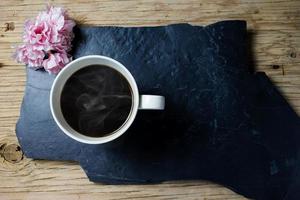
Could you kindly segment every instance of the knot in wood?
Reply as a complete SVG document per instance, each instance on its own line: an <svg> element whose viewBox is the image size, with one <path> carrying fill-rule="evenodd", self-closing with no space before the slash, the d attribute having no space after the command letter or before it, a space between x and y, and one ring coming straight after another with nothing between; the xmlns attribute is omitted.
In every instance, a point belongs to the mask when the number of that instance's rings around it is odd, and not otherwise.
<svg viewBox="0 0 300 200"><path fill-rule="evenodd" d="M4 159L9 162L12 163L16 163L20 162L23 158L23 153L20 147L21 146L19 146L15 144L12 144L8 145L4 145L0 148L2 148L1 153Z"/></svg>

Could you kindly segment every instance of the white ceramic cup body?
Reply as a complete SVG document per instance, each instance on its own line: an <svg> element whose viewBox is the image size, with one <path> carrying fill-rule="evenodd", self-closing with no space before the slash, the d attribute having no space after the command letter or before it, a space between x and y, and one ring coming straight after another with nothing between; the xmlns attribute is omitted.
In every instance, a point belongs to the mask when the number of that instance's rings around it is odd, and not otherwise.
<svg viewBox="0 0 300 200"><path fill-rule="evenodd" d="M80 142L90 144L99 144L106 143L115 139L122 135L130 126L133 122L139 109L163 110L165 106L165 100L163 96L153 95L139 95L138 88L134 78L128 70L119 62L111 58L104 56L94 55L90 55L79 58L71 62L66 66L62 70L56 77L53 83L50 94L50 107L52 115L55 121L61 130L68 136ZM111 133L102 137L90 137L82 134L73 129L66 121L62 113L60 102L61 96L62 91L67 80L77 71L91 65L104 65L114 69L126 78L129 84L131 89L132 101L131 111L126 120L118 129Z"/></svg>

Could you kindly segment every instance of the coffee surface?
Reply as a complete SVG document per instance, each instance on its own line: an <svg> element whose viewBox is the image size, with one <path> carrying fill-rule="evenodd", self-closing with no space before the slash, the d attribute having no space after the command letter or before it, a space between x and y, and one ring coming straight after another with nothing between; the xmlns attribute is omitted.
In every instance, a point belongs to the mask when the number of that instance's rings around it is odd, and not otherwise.
<svg viewBox="0 0 300 200"><path fill-rule="evenodd" d="M76 131L84 135L92 137L101 137L112 133L123 125L130 113L132 105L132 95L129 83L119 72L107 66L101 65L90 65L74 73L67 81L62 91L61 98L61 107L62 113L67 123Z"/></svg>

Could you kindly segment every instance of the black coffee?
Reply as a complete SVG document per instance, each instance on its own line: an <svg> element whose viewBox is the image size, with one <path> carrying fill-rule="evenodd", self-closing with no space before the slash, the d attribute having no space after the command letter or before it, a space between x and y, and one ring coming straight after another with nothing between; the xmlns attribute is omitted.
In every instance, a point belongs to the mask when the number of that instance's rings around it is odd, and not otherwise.
<svg viewBox="0 0 300 200"><path fill-rule="evenodd" d="M126 120L131 110L132 104L132 98L130 86L126 79L117 71L109 67L101 65L90 65L74 73L67 81L62 91L61 98L61 109L64 117L69 125L75 130L82 134L92 137L100 137L113 132L119 128Z"/></svg>

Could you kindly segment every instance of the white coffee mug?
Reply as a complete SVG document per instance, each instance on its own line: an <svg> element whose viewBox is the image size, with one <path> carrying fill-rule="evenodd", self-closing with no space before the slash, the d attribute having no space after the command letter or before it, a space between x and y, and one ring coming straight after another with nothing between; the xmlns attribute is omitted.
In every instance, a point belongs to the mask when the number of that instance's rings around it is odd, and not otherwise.
<svg viewBox="0 0 300 200"><path fill-rule="evenodd" d="M163 96L153 95L139 95L138 88L134 78L128 70L119 62L111 58L104 56L94 55L90 55L79 58L67 64L57 76L54 81L51 89L50 96L50 106L53 118L61 130L68 136L80 142L90 144L99 144L106 143L115 139L122 135L132 124L136 116L138 109L155 110L163 110L165 106L165 99ZM63 115L61 108L61 94L65 84L72 74L81 69L91 65L104 65L113 69L117 71L126 78L128 82L131 89L132 94L132 102L131 111L128 116L125 122L116 130L109 134L102 137L90 137L82 134L73 129L66 121Z"/></svg>

